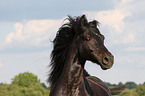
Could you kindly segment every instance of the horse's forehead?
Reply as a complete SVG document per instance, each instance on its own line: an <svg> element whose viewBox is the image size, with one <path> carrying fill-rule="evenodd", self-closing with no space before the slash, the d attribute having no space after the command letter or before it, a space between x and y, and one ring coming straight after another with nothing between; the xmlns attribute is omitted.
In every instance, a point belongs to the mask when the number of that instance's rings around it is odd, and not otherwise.
<svg viewBox="0 0 145 96"><path fill-rule="evenodd" d="M90 30L86 32L89 34L96 35L102 35L99 30L99 29L94 27L92 28L92 27L88 29Z"/></svg>

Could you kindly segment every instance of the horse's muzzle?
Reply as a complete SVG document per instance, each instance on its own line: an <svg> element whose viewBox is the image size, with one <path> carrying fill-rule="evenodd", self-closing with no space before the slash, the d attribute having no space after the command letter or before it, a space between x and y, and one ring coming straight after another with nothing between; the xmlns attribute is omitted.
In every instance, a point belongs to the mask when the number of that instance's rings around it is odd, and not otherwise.
<svg viewBox="0 0 145 96"><path fill-rule="evenodd" d="M114 57L110 52L109 54L105 54L102 59L102 62L101 67L103 70L110 69L112 66L114 62Z"/></svg>

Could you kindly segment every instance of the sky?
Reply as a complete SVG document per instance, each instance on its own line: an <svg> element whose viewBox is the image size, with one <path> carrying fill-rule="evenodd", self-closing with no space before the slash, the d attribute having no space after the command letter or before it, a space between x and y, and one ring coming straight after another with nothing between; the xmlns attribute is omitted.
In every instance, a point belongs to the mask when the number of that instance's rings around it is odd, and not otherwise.
<svg viewBox="0 0 145 96"><path fill-rule="evenodd" d="M63 23L65 18L67 18L67 15L74 16L80 16L83 14L85 14L88 20L96 20L100 22L99 28L101 32L105 37L105 45L108 49L115 57L114 64L112 68L107 70L102 70L98 65L93 63L89 61L85 64L85 69L93 76L95 76L106 82L118 84L120 82L126 83L124 82L132 81L138 84L145 82L145 43L145 29L144 31L145 25L145 0L56 0L22 0L0 0L0 62L0 82L7 83L11 83L11 79L16 75L22 72L31 72L39 77L39 79L49 85L46 81L47 80L50 68L49 66L50 60L50 54L53 47L52 42L51 42L54 38L56 33L59 28Z"/></svg>

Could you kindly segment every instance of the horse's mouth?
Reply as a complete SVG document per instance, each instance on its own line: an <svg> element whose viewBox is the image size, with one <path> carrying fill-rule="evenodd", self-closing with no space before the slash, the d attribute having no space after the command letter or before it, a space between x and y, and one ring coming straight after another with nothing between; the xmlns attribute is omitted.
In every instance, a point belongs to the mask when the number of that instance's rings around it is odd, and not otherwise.
<svg viewBox="0 0 145 96"><path fill-rule="evenodd" d="M100 62L96 62L96 64L100 65L100 67L104 70L110 69L113 65L114 61L113 63L113 58L109 63L105 64L107 63Z"/></svg>
<svg viewBox="0 0 145 96"><path fill-rule="evenodd" d="M96 62L96 64L98 64L104 70L110 69L113 66L113 63L109 65L103 64L104 63ZM95 63L95 62L94 62Z"/></svg>
<svg viewBox="0 0 145 96"><path fill-rule="evenodd" d="M109 65L100 64L101 68L104 70L110 69L111 68L113 64L112 64L108 66Z"/></svg>

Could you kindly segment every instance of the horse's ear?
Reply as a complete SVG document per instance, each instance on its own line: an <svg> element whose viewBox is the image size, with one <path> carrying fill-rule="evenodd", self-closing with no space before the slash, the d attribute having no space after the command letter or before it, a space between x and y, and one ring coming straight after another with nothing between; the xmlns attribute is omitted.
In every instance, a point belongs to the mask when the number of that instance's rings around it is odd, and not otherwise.
<svg viewBox="0 0 145 96"><path fill-rule="evenodd" d="M84 15L80 18L80 22L81 26L85 26L89 23L88 22L85 15Z"/></svg>
<svg viewBox="0 0 145 96"><path fill-rule="evenodd" d="M97 27L97 25L99 22L95 20L91 21L93 22L89 22L90 25L94 27Z"/></svg>

